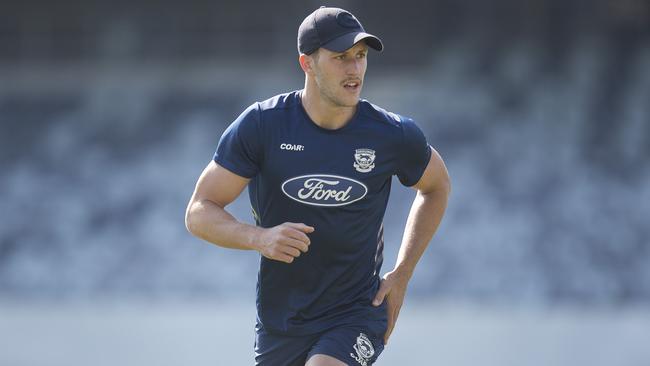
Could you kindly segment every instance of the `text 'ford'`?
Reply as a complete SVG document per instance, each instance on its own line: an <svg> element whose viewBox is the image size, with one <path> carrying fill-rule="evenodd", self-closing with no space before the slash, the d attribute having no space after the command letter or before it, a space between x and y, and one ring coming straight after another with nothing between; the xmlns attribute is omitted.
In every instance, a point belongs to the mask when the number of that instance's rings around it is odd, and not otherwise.
<svg viewBox="0 0 650 366"><path fill-rule="evenodd" d="M310 205L323 206L343 206L357 201L363 198L367 194L368 190L365 184L353 179L334 175L327 175L315 174L296 177L286 180L282 185L282 190L288 197L299 202Z"/></svg>

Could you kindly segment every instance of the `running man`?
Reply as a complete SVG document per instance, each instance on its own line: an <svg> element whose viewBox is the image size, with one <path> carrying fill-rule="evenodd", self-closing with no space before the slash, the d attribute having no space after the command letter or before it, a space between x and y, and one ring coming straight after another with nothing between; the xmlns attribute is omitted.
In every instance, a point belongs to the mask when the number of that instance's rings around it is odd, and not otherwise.
<svg viewBox="0 0 650 366"><path fill-rule="evenodd" d="M444 214L450 189L448 173L440 156L427 142L424 135L412 119L387 111L360 98L367 64L368 49L383 50L381 39L368 33L351 13L341 9L321 7L306 17L298 29L299 64L305 75L304 88L252 104L223 133L213 158L199 178L186 212L186 227L197 237L226 248L258 251L261 255L257 289L257 314L255 348L256 366L317 366L372 365L383 350L395 326L409 282L416 265L436 230ZM380 279L383 245L383 222L393 174L406 186L413 187L417 192L409 214L395 267ZM224 209L247 187L256 225L243 224Z"/></svg>

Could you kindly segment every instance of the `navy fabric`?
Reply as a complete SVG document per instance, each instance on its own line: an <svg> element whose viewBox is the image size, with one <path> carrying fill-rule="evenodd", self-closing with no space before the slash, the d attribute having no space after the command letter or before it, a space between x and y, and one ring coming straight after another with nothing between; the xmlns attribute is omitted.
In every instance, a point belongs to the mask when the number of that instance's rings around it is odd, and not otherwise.
<svg viewBox="0 0 650 366"><path fill-rule="evenodd" d="M358 317L369 319L386 319L385 307L373 308L371 302L378 289L383 245L383 218L388 200L392 176L396 175L403 184L410 186L420 179L432 153L422 132L412 120L384 110L364 100L360 101L355 116L343 127L336 130L323 129L310 120L301 103L299 90L254 104L245 110L224 132L214 156L215 162L236 174L251 179L248 188L251 203L257 225L266 228L289 222L302 222L316 229L309 235L311 242L309 250L289 264L261 257L257 288L257 303L258 321L267 331L287 335L302 335L315 334Z"/></svg>
<svg viewBox="0 0 650 366"><path fill-rule="evenodd" d="M318 341L320 334L305 336L293 336L272 334L260 327L256 327L255 346L254 345L255 357L255 366L304 366L307 360L307 357L314 344Z"/></svg>
<svg viewBox="0 0 650 366"><path fill-rule="evenodd" d="M323 333L312 347L307 356L307 359L316 354L322 354L331 356L349 365L357 365L368 366L373 364L382 352L384 348L383 338L386 331L386 323L378 322L366 322L368 323L338 327Z"/></svg>
<svg viewBox="0 0 650 366"><path fill-rule="evenodd" d="M299 27L297 40L299 53L310 54L314 52L321 47L337 52L342 52L350 48L359 41L364 40L368 46L378 51L383 51L383 44L379 38L373 35L366 33L360 22L348 11L338 8L327 7L321 6L305 18Z"/></svg>
<svg viewBox="0 0 650 366"><path fill-rule="evenodd" d="M313 335L303 336L292 336L276 334L266 331L259 323L256 327L255 350L255 366L304 366L307 360L313 356L319 354L331 356L349 365L372 365L377 359L384 349L383 337L387 328L387 321L367 321L359 320L354 324L342 325Z"/></svg>

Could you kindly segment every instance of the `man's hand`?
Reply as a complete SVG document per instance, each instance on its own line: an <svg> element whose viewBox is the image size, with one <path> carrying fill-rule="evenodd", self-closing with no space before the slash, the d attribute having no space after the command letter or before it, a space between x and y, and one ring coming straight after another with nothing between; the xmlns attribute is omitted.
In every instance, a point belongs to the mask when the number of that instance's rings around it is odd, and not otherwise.
<svg viewBox="0 0 650 366"><path fill-rule="evenodd" d="M257 250L265 257L270 259L288 263L292 263L295 258L308 251L310 240L306 234L314 232L314 228L301 223L296 223L286 222L277 226L262 230L256 239Z"/></svg>
<svg viewBox="0 0 650 366"><path fill-rule="evenodd" d="M373 305L377 306L381 305L385 298L387 305L388 325L387 330L384 336L384 344L388 344L388 340L393 330L403 303L409 279L408 277L395 271L387 272L381 281L379 289L373 301Z"/></svg>

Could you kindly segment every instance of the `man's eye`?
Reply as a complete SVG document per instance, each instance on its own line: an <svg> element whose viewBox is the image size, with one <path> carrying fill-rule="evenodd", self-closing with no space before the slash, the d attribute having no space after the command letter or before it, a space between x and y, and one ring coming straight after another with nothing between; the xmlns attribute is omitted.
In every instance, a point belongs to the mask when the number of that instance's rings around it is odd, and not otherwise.
<svg viewBox="0 0 650 366"><path fill-rule="evenodd" d="M358 56L358 58L362 58L366 57L366 53L359 53Z"/></svg>
<svg viewBox="0 0 650 366"><path fill-rule="evenodd" d="M341 60L345 58L345 55L339 55L334 58Z"/></svg>

